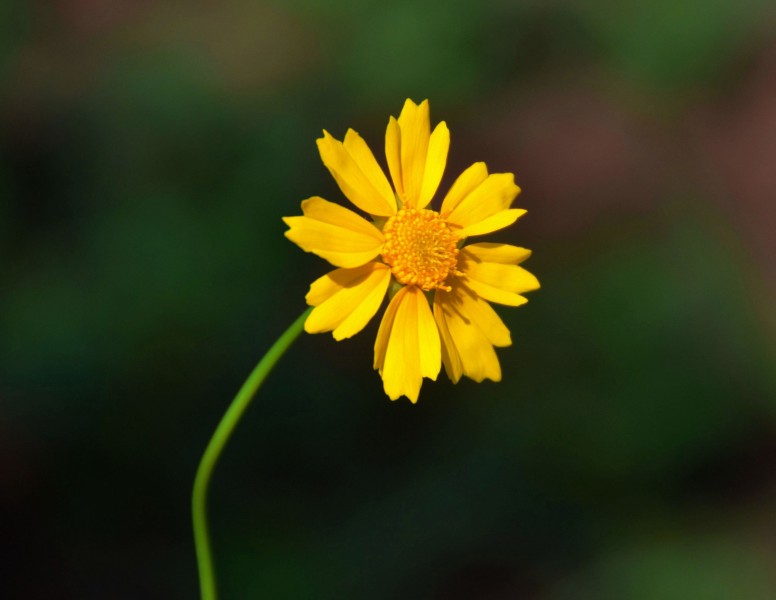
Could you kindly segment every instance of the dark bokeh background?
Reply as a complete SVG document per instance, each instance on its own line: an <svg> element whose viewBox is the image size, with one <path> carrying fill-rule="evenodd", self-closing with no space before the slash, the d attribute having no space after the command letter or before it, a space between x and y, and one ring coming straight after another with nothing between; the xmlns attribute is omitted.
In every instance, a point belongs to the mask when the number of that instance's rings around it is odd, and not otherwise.
<svg viewBox="0 0 776 600"><path fill-rule="evenodd" d="M776 15L771 0L659 0L651 2L276 1L6 0L0 6L0 594L3 598L193 598L198 594L189 515L190 488L197 461L219 417L255 362L303 308L307 286L327 265L284 240L281 216L299 213L299 201L313 194L341 200L314 147L322 127L341 137L349 125L361 132L380 156L385 124L407 97L431 99L432 121L447 120L453 137L447 181L474 160L516 175L528 215L500 238L535 250L528 266L544 284L523 309L501 311L516 344L501 352L503 383L426 383L419 404L388 401L370 364L375 324L353 340L337 344L328 336L302 336L272 375L235 435L214 478L210 515L223 597L591 600L766 599L776 598L776 316Z"/></svg>

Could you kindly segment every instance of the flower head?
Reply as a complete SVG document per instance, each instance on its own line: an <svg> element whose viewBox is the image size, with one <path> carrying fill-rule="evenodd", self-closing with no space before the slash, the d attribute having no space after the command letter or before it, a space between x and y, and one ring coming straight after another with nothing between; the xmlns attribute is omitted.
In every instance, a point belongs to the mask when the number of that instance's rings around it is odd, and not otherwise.
<svg viewBox="0 0 776 600"><path fill-rule="evenodd" d="M428 100L417 105L408 98L398 119L390 117L386 132L385 154L392 185L364 140L350 128L341 143L325 131L317 143L323 163L329 169L345 196L371 220L349 209L315 196L302 202L303 216L283 218L289 228L284 235L304 250L319 255L337 268L313 282L305 300L314 308L304 325L308 333L332 332L337 341L360 332L379 310L386 295L389 301L378 330L374 351L374 367L382 376L385 392L392 400L404 396L416 403L423 378L435 380L442 366L455 384L464 375L476 381L501 380L501 369L494 348L511 345L510 333L489 302L518 307L528 301L520 294L540 288L536 277L518 265L530 255L530 250L499 243L467 243L468 239L497 231L514 223L526 210L509 208L520 191L511 173L489 174L483 162L474 163L459 176L442 200L439 211L428 208L441 182L451 137L444 121L431 131Z"/></svg>

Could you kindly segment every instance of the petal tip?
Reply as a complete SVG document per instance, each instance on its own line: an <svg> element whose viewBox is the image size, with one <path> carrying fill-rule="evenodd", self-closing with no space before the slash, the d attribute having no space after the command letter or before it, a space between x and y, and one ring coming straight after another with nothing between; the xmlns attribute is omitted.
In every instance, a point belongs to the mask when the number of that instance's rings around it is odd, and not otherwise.
<svg viewBox="0 0 776 600"><path fill-rule="evenodd" d="M340 328L338 328L333 331L332 332L332 337L333 337L335 341L342 341L349 338L355 334L346 334L348 335L343 334L340 330Z"/></svg>

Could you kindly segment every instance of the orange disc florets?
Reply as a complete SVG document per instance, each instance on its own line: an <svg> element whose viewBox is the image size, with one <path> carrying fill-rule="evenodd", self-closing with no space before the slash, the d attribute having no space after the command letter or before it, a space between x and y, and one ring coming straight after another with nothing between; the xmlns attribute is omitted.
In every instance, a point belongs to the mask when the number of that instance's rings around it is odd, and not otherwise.
<svg viewBox="0 0 776 600"><path fill-rule="evenodd" d="M382 256L385 263L389 265L397 281L405 285L416 285L426 291L438 288L450 290L444 283L450 273L455 271L458 253L457 244L458 238L438 213L432 210L407 208L401 210L387 221L383 229L385 240Z"/></svg>

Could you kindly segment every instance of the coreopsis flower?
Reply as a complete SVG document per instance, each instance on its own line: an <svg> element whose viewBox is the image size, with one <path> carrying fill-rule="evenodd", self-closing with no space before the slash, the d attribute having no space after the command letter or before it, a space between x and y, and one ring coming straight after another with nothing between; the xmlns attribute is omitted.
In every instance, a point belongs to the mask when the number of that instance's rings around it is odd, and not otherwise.
<svg viewBox="0 0 776 600"><path fill-rule="evenodd" d="M407 99L398 120L390 116L385 138L385 155L393 187L364 140L350 128L341 143L325 131L317 143L322 160L346 197L369 218L317 196L302 201L303 216L283 218L289 228L284 235L304 250L319 255L337 268L313 282L305 301L314 308L304 324L308 333L332 332L335 340L347 339L363 329L389 297L374 346L374 367L382 376L385 392L393 401L404 395L416 403L424 377L435 380L442 366L454 384L464 375L478 382L501 379L501 368L494 347L511 346L511 333L488 302L518 307L528 301L520 294L540 288L537 279L519 265L530 255L530 250L502 243L467 242L511 225L527 211L510 207L520 190L509 173L489 174L484 163L478 162L466 169L447 191L438 210L428 208L440 184L447 159L450 137L446 122L440 122L431 133L428 100L418 105Z"/></svg>

